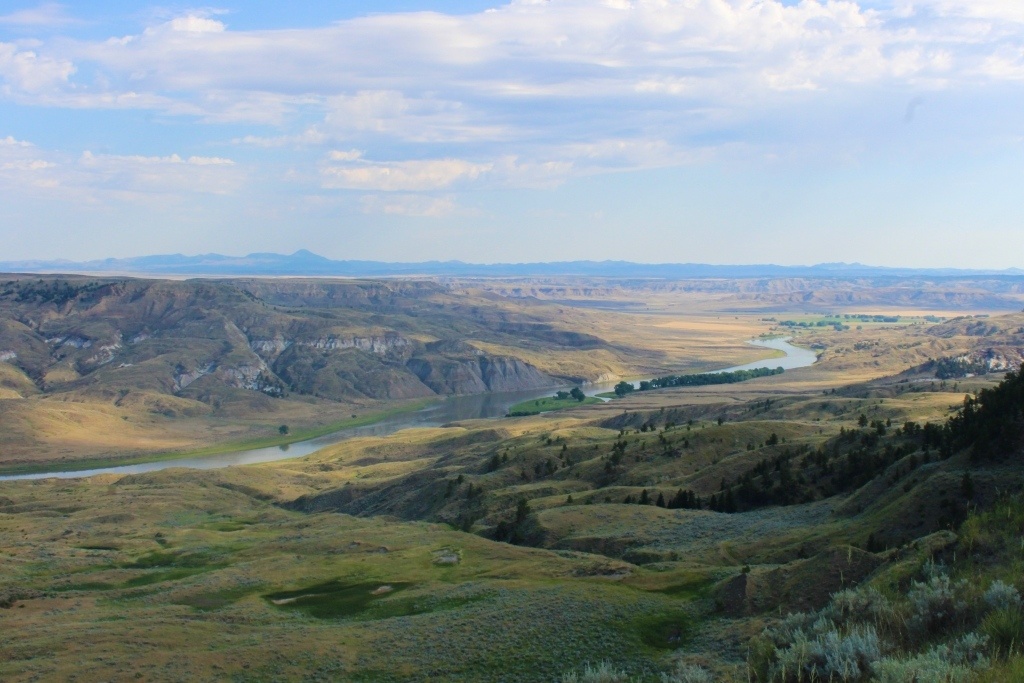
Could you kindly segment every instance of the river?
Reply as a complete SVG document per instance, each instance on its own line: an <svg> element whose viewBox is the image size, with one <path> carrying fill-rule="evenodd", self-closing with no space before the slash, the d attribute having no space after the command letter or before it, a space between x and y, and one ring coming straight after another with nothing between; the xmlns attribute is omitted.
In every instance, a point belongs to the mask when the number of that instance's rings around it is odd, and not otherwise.
<svg viewBox="0 0 1024 683"><path fill-rule="evenodd" d="M503 417L513 404L551 395L555 388L542 390L490 393L467 396L451 397L417 411L393 415L373 424L350 428L312 439L287 445L238 451L192 458L185 458L94 469L46 472L21 475L0 476L0 481L51 478L81 478L104 474L134 474L173 468L211 469L276 461L303 457L332 444L362 436L386 436L404 429L422 427L435 427L460 420ZM787 355L723 369L716 372L782 367L788 370L812 365L818 359L813 351L790 345L787 339L778 338L766 340L752 340L750 344L781 351ZM585 392L589 395L611 391L616 382L588 385Z"/></svg>

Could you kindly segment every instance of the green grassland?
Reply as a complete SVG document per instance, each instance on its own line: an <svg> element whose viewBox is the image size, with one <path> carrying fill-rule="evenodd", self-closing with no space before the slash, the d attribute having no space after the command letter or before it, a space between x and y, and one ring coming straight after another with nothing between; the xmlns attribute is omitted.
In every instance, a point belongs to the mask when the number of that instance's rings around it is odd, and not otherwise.
<svg viewBox="0 0 1024 683"><path fill-rule="evenodd" d="M638 673L655 671L654 662L681 644L662 632L687 633L697 622L686 601L658 590L675 579L593 555L557 553L496 543L436 525L365 520L331 514L309 515L284 510L220 473L168 473L102 482L45 482L26 494L3 488L4 586L5 657L0 672L5 680L68 677L111 680L230 677L259 680L321 675L349 680L397 680L426 669L447 680L483 680L491 671L514 671L519 680L555 679L576 658L609 659ZM118 500L117 512L109 512L110 500Z"/></svg>
<svg viewBox="0 0 1024 683"><path fill-rule="evenodd" d="M640 681L655 683L682 664L700 666L716 681L786 680L788 612L799 613L807 629L827 617L839 642L866 626L831 596L848 589L877 590L887 601L875 625L897 667L976 631L992 635L985 666L973 664L963 680L1012 680L1022 666L1016 652L998 647L1013 640L1016 612L960 609L956 621L913 632L920 588L934 560L956 581L953 604L980 604L996 578L1021 589L1021 503L1005 493L1022 487L1024 473L1017 459L977 460L968 444L934 436L963 407L964 396L995 387L1002 373L941 381L928 374L928 360L967 352L1002 358L1021 343L1024 315L869 330L809 329L800 338L822 356L815 366L733 385L669 388L532 416L462 423L340 442L305 458L212 471L177 470L86 479L0 482L0 680L145 680L558 681L599 661ZM750 339L751 318L666 322L649 320L653 346L668 354L686 330L722 359L735 351L720 342L728 330ZM700 498L700 507L672 505L681 490Z"/></svg>
<svg viewBox="0 0 1024 683"><path fill-rule="evenodd" d="M527 416L541 413L574 408L583 405L602 404L601 398L587 397L582 401L570 397L562 399L555 397L546 397L539 399L526 401L515 404L509 410L510 416Z"/></svg>
<svg viewBox="0 0 1024 683"><path fill-rule="evenodd" d="M742 680L746 654L721 644L751 638L768 611L816 608L835 590L927 559L927 553L900 554L898 563L864 549L867 536L900 521L909 500L940 513L940 500L921 495L936 482L957 481L963 463L954 460L926 472L909 495L900 487L732 514L622 503L625 497L692 489L706 496L717 491L721 480L801 445L818 445L857 425L861 412L875 420L940 421L962 395L936 386L906 393L883 385L850 388L846 393L671 409L596 417L544 415L352 440L299 460L208 472L176 471L75 481L6 482L0 486L0 535L4 540L5 659L0 671L5 680L78 676L106 680L225 678L239 680L341 679L346 680L499 680L553 681L588 662L604 661L643 680L654 680L680 658L710 667L724 680ZM524 498L532 510L521 546L487 540ZM739 620L719 613L733 605L727 587L749 576ZM613 473L605 467L619 449L623 456ZM978 473L979 490L996 484Z"/></svg>

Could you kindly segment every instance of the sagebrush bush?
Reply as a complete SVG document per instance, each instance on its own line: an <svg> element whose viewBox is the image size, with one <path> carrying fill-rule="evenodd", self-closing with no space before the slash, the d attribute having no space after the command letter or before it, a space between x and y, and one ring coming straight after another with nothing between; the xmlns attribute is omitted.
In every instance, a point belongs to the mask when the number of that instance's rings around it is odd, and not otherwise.
<svg viewBox="0 0 1024 683"><path fill-rule="evenodd" d="M967 683L973 675L972 669L966 666L952 664L935 652L931 652L904 659L894 658L884 658L873 664L874 680L880 683Z"/></svg>
<svg viewBox="0 0 1024 683"><path fill-rule="evenodd" d="M987 606L993 610L1020 609L1022 605L1022 600L1019 591L1013 586L1005 583L999 580L994 580L984 595L983 598Z"/></svg>
<svg viewBox="0 0 1024 683"><path fill-rule="evenodd" d="M913 581L905 603L894 603L872 587L837 592L827 606L817 613L791 614L752 642L747 664L753 680L777 683L806 683L811 682L850 683L879 680L922 683L966 681L975 672L992 664L989 656L993 643L1004 652L1014 652L1012 643L1021 643L1018 628L1024 632L1024 611L1017 609L993 612L981 633L973 632L953 637L975 622L981 610L971 608L971 598L978 602L965 581L953 582L940 565L928 564L925 568L926 582ZM993 584L986 594L985 604L1016 604L1017 593L1011 586ZM913 652L937 636L943 640L922 654Z"/></svg>
<svg viewBox="0 0 1024 683"><path fill-rule="evenodd" d="M714 679L709 671L700 666L683 663L679 663L674 671L670 673L661 675L662 683L713 683Z"/></svg>
<svg viewBox="0 0 1024 683"><path fill-rule="evenodd" d="M852 623L871 623L877 626L890 623L893 619L894 607L890 600L873 587L864 589L846 589L834 594L828 606L822 612L834 621Z"/></svg>
<svg viewBox="0 0 1024 683"><path fill-rule="evenodd" d="M925 636L950 632L954 630L963 623L969 610L968 605L963 596L967 588L966 581L953 582L948 575L942 574L933 576L925 583L914 581L907 595L911 613L909 625L921 635Z"/></svg>
<svg viewBox="0 0 1024 683"><path fill-rule="evenodd" d="M763 635L776 647L783 647L795 641L798 633L805 635L809 633L816 633L815 626L817 622L821 622L820 627L833 626L830 620L823 622L817 613L790 613L780 622L771 629L766 629Z"/></svg>
<svg viewBox="0 0 1024 683"><path fill-rule="evenodd" d="M990 661L988 656L989 636L972 632L964 635L948 644L936 646L933 650L952 664L963 665L975 668L983 668L989 665Z"/></svg>
<svg viewBox="0 0 1024 683"><path fill-rule="evenodd" d="M625 671L616 669L606 662L603 662L595 666L586 665L581 673L573 672L563 675L562 679L562 683L628 683L632 680Z"/></svg>
<svg viewBox="0 0 1024 683"><path fill-rule="evenodd" d="M802 632L798 631L794 640L788 647L777 652L777 659L770 674L770 680L786 683L801 683L807 681L834 681L838 683L852 683L869 679L872 669L872 663L880 658L881 654L877 633L872 625L858 626L843 634L833 624L831 628L823 629L812 639ZM815 623L819 628L824 619Z"/></svg>

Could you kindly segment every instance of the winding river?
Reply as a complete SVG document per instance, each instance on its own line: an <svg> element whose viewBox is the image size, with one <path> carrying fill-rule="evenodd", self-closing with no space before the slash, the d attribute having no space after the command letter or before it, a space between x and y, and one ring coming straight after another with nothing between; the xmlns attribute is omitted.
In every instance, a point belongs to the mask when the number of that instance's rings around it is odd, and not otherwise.
<svg viewBox="0 0 1024 683"><path fill-rule="evenodd" d="M386 436L407 428L435 427L460 420L503 417L513 404L551 395L553 388L542 390L490 393L467 396L452 397L417 411L390 416L374 424L350 428L312 439L291 444L211 455L95 469L47 472L19 475L0 476L0 481L51 478L81 478L104 474L132 474L156 471L171 468L214 469L238 465L254 464L303 457L327 446L349 439L364 436ZM767 359L716 371L723 372L781 367L787 370L810 366L818 359L813 351L791 345L787 339L778 338L766 340L752 340L750 344L784 352L786 356ZM588 395L611 391L615 382L589 385L585 390Z"/></svg>

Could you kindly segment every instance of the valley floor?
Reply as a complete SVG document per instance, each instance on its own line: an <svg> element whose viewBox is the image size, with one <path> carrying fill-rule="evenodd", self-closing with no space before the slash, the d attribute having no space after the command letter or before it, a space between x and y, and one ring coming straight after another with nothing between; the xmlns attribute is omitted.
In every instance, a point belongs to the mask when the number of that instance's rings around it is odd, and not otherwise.
<svg viewBox="0 0 1024 683"><path fill-rule="evenodd" d="M545 414L457 423L341 442L296 460L207 471L176 469L138 475L0 482L0 676L3 680L470 681L591 681L585 669L605 665L610 680L687 681L811 680L786 673L793 643L803 643L802 672L827 640L850 650L870 625L879 639L854 680L884 680L881 671L914 671L912 660L931 657L963 680L1013 680L1021 661L1000 648L995 613L1014 629L1024 557L1012 541L1024 532L1024 505L1005 493L1020 490L1024 475L1016 459L978 463L942 429L971 396L995 386L1003 374L937 379L936 359L972 357L1024 346L1024 315L891 324L783 328L781 314L694 314L655 310L631 317L632 327L587 312L592 328L613 348L629 342L658 362L628 366L655 375L667 367L696 370L748 361L750 335L788 333L820 355L815 366L737 384L657 390ZM79 457L92 457L103 448L131 450L132 423L112 408L98 414L54 414ZM933 579L955 605L984 605L989 593L1003 595L999 608L958 608L950 622L917 627L916 602ZM292 431L351 416L350 407L308 402L288 418ZM988 634L982 659L949 655L972 634ZM3 399L5 421L20 407L55 399ZM253 420L252 435L284 421L277 412ZM40 426L39 445L62 430ZM874 605L870 624L856 608ZM978 322L995 331L978 337Z"/></svg>

